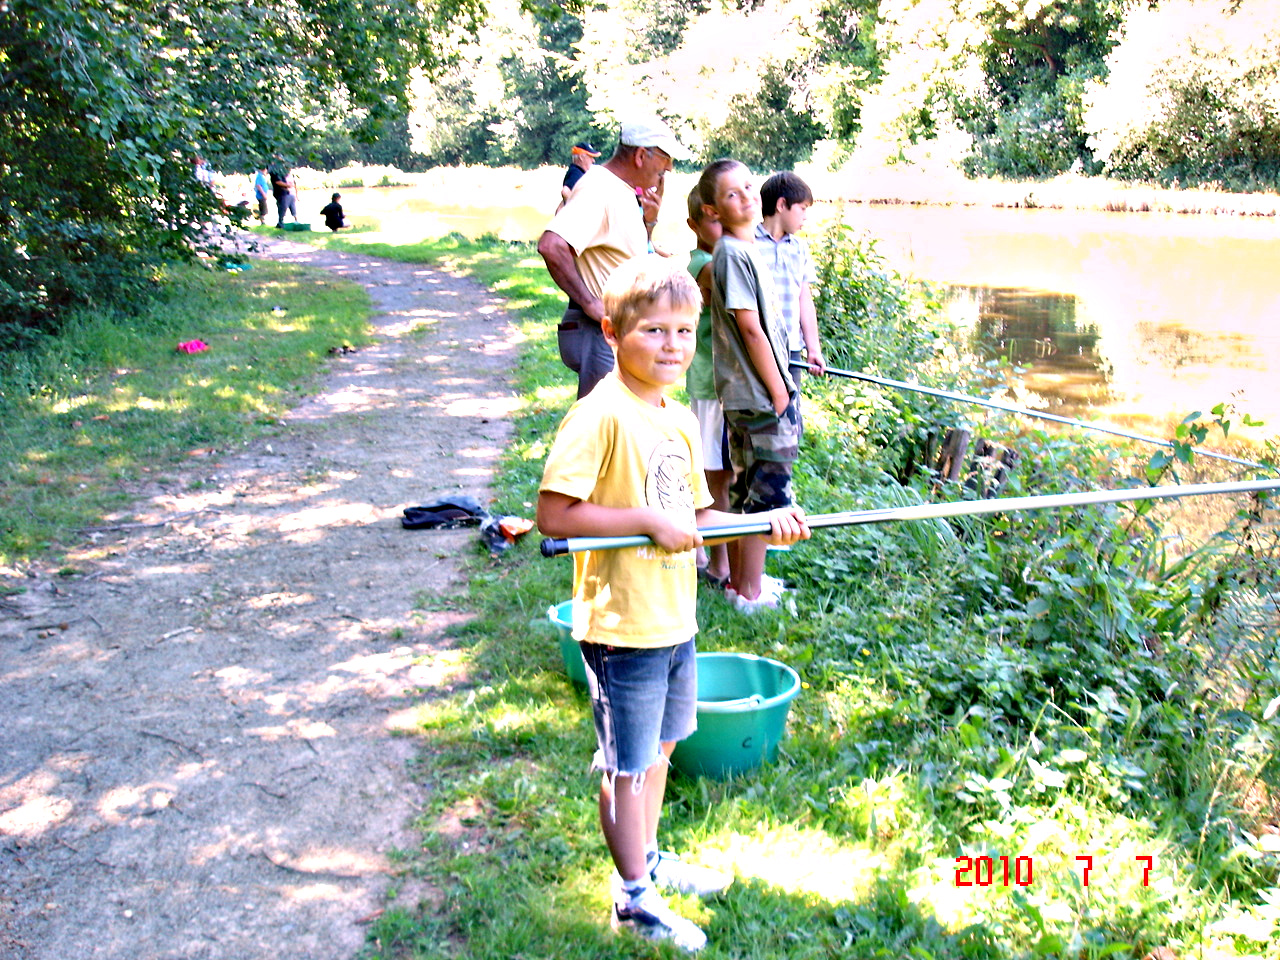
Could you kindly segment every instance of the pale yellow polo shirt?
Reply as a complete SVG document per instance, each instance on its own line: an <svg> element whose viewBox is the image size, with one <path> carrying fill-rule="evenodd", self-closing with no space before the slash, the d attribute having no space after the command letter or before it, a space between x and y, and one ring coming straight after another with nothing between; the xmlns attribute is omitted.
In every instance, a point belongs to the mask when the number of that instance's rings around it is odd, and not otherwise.
<svg viewBox="0 0 1280 960"><path fill-rule="evenodd" d="M574 251L578 269L586 286L598 298L609 276L621 263L648 252L648 236L644 226L643 215L632 187L601 165L596 165L582 176L565 204L545 229L563 238Z"/></svg>

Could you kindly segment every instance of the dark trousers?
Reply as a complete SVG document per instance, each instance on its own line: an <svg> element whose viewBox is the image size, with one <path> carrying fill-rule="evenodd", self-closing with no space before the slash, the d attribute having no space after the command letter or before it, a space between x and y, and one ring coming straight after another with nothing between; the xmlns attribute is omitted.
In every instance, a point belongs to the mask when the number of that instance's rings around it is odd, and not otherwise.
<svg viewBox="0 0 1280 960"><path fill-rule="evenodd" d="M803 350L790 351L789 359L793 363L799 363L804 365L803 367L791 366L789 371L796 387L796 391L794 403L796 408L797 420L802 434L803 430L803 416L800 409L802 377L807 374L808 368Z"/></svg>
<svg viewBox="0 0 1280 960"><path fill-rule="evenodd" d="M291 192L286 192L276 197L278 216L278 226L283 226L286 213L291 213L296 221L297 219L296 204L296 196Z"/></svg>
<svg viewBox="0 0 1280 960"><path fill-rule="evenodd" d="M792 364L801 363L805 366L791 366L789 372L796 386L797 392L800 390L802 376L808 369L807 362L803 350L792 350L789 355L789 359Z"/></svg>
<svg viewBox="0 0 1280 960"><path fill-rule="evenodd" d="M569 304L557 329L558 345L562 362L571 370L578 374L579 382L577 395L579 399L587 395L614 367L614 352L605 339L600 324L589 317L575 305Z"/></svg>

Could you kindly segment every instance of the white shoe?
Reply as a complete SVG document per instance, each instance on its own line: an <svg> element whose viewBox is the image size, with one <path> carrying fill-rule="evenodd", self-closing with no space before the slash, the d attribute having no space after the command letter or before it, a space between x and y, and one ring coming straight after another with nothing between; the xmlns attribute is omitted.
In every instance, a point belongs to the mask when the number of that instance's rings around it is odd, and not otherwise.
<svg viewBox="0 0 1280 960"><path fill-rule="evenodd" d="M618 885L615 892L611 924L614 929L629 929L646 939L670 942L684 950L694 952L703 948L707 941L705 933L693 922L675 913L648 883L638 891L630 895Z"/></svg>
<svg viewBox="0 0 1280 960"><path fill-rule="evenodd" d="M725 587L726 596L740 612L751 614L763 609L773 609L777 607L779 602L779 596L768 592L762 589L757 599L749 599L739 593L731 587Z"/></svg>
<svg viewBox="0 0 1280 960"><path fill-rule="evenodd" d="M779 598L787 589L783 580L771 576L767 574L762 574L761 579L761 594L768 593Z"/></svg>
<svg viewBox="0 0 1280 960"><path fill-rule="evenodd" d="M726 890L733 883L733 876L727 873L687 863L674 853L662 851L654 851L649 854L647 861L650 876L656 886L684 894L693 895L704 898L714 896Z"/></svg>

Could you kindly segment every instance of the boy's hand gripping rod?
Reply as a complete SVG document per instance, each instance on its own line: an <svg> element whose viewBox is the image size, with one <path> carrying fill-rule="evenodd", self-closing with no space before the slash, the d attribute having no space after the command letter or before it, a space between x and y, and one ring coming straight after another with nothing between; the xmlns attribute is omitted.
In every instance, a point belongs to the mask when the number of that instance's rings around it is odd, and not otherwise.
<svg viewBox="0 0 1280 960"><path fill-rule="evenodd" d="M1025 408L992 400L837 368L827 367L825 373L833 376L859 380L900 390L920 393L960 402L970 403L1024 416L1065 424L1093 431L1106 433L1133 440L1169 447L1175 446L1171 441L1139 434L1107 426ZM1255 469L1274 471L1264 465L1229 455L1194 447L1196 455L1213 458ZM790 366L808 370L808 364L804 362L792 362Z"/></svg>
<svg viewBox="0 0 1280 960"><path fill-rule="evenodd" d="M1252 493L1280 490L1280 480L1262 480L1096 491L1065 494L990 499L874 509L808 516L805 521L810 528L854 525L990 514L1027 510L1075 507L1118 502L1180 498L1194 496L1235 493ZM653 540L644 535L609 537L546 538L540 543L543 557L553 557L586 551L616 549L653 545ZM770 523L759 520L745 520L741 523L702 528L698 531L705 540L731 539L770 532Z"/></svg>

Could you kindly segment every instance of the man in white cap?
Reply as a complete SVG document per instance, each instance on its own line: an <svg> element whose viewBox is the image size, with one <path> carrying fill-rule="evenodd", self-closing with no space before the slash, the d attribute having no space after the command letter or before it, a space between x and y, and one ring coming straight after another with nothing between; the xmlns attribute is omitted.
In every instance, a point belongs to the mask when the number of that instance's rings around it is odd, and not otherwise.
<svg viewBox="0 0 1280 960"><path fill-rule="evenodd" d="M622 124L619 147L608 161L593 165L579 180L566 204L558 211L539 240L538 249L554 281L570 299L557 332L562 362L579 375L578 398L585 396L613 367L613 354L601 331L602 304L599 296L608 277L621 263L647 252L665 177L675 159L690 159L690 155L665 123L653 117Z"/></svg>

